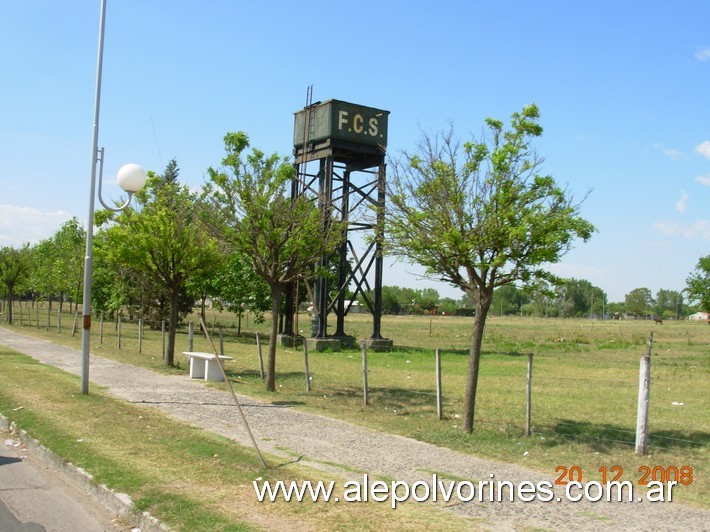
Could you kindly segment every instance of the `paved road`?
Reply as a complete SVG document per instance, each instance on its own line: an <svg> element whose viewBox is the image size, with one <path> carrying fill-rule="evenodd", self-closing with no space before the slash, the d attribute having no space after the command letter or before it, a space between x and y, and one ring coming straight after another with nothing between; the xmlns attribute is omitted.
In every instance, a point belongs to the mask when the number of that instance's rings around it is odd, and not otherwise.
<svg viewBox="0 0 710 532"><path fill-rule="evenodd" d="M130 530L130 526L121 523L110 512L91 497L65 479L50 467L43 464L34 456L8 431L0 431L0 532L75 532L80 531L84 532L119 531Z"/></svg>

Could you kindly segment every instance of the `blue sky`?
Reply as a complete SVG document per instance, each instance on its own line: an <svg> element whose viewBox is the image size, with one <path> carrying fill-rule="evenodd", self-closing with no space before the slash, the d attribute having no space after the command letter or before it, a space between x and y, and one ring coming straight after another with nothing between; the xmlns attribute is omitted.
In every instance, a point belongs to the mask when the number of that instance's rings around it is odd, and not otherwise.
<svg viewBox="0 0 710 532"><path fill-rule="evenodd" d="M435 131L453 125L459 137L480 136L485 117L505 119L532 101L539 106L544 133L535 146L545 161L543 169L580 198L591 190L581 212L600 230L589 243L580 243L552 270L564 276L587 279L604 290L614 302L636 287L680 290L700 257L710 253L710 11L709 1L468 1L253 2L219 1L188 2L108 0L99 144L106 147L105 196L117 198L121 191L110 181L120 166L131 161L160 172L171 158L177 158L183 182L199 188L209 167L221 163L224 133L245 130L256 148L287 155L292 151L293 113L304 106L307 86L314 84L314 100L338 99L389 110L389 154L413 147L423 131ZM0 247L48 238L69 217L87 218L100 0L0 0ZM436 287L442 296L460 297L456 289L417 279L415 266L387 261L384 284Z"/></svg>

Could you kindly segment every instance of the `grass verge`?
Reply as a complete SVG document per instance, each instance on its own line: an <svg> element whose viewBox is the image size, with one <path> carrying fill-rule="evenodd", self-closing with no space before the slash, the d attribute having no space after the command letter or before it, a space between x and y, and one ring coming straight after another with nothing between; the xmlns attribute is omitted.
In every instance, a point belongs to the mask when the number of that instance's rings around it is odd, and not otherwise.
<svg viewBox="0 0 710 532"><path fill-rule="evenodd" d="M288 463L274 469L262 470L254 452L222 437L190 427L172 419L151 408L135 406L112 398L96 388L89 396L78 393L78 378L6 348L0 346L0 412L63 459L88 471L99 482L115 490L129 494L139 510L149 512L176 530L205 531L233 531L283 528L304 530L341 529L401 529L418 530L442 527L454 530L466 528L466 520L419 505L404 505L395 512L382 504L333 504L305 502L258 502L252 484L257 477L273 481L332 480L324 474L294 463ZM278 463L279 458L269 457L270 463Z"/></svg>

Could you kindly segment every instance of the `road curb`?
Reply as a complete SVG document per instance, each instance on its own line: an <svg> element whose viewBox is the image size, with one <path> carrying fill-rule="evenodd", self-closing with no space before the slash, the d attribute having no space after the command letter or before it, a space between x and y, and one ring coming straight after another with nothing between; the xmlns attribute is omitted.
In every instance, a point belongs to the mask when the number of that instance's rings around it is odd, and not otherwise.
<svg viewBox="0 0 710 532"><path fill-rule="evenodd" d="M20 429L14 422L10 422L0 413L0 430L10 430L32 454L40 463L53 468L67 480L87 493L113 513L130 522L142 532L171 532L169 527L147 512L141 512L137 510L128 494L115 492L104 485L95 481L92 475L71 463L66 462L60 457L31 437L25 430Z"/></svg>

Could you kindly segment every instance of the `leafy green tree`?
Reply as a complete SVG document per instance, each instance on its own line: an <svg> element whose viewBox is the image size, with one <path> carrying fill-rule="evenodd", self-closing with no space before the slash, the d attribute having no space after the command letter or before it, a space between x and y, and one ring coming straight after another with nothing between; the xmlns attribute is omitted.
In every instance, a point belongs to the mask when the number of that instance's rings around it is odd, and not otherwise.
<svg viewBox="0 0 710 532"><path fill-rule="evenodd" d="M497 312L501 315L515 315L520 314L522 306L529 302L529 297L521 289L511 284L501 286L495 289L493 293L492 308L493 313Z"/></svg>
<svg viewBox="0 0 710 532"><path fill-rule="evenodd" d="M448 297L445 297L440 300L439 309L440 313L443 313L447 315L454 315L458 307L458 303L452 298Z"/></svg>
<svg viewBox="0 0 710 532"><path fill-rule="evenodd" d="M53 275L56 279L55 284L60 293L67 294L77 307L81 298L82 290L86 232L80 225L77 218L73 218L63 224L57 232L52 236L53 260Z"/></svg>
<svg viewBox="0 0 710 532"><path fill-rule="evenodd" d="M30 259L31 254L29 244L26 244L18 248L7 246L0 249L0 284L5 288L7 296L7 323L13 324L13 302L16 292L22 288L23 284L29 280L31 268Z"/></svg>
<svg viewBox="0 0 710 532"><path fill-rule="evenodd" d="M389 286L383 286L381 291L382 303L382 313L387 314L398 315L401 310L400 298L401 290L399 287Z"/></svg>
<svg viewBox="0 0 710 532"><path fill-rule="evenodd" d="M490 119L486 120L487 132L481 139L461 144L454 140L453 131L435 136L424 135L415 154L404 153L401 159L390 164L388 228L392 252L424 266L428 274L458 287L471 296L476 304L463 415L463 431L472 432L483 333L495 288L518 282L525 284L541 279L556 280L545 265L556 262L569 250L577 237L586 240L591 237L595 227L579 215L580 206L549 176L540 174L541 162L531 147L531 141L542 134L537 106L529 105L512 115L512 125L507 131L501 121Z"/></svg>
<svg viewBox="0 0 710 532"><path fill-rule="evenodd" d="M220 298L221 304L238 316L237 335L241 335L241 322L245 311L250 309L260 320L264 313L271 309L270 288L250 265L245 258L236 253L231 253L226 259L221 268L210 277L209 284L209 293Z"/></svg>
<svg viewBox="0 0 710 532"><path fill-rule="evenodd" d="M185 302L195 301L186 291L190 278L204 268L209 267L217 250L216 243L209 236L198 221L197 196L177 181L179 171L176 163L173 159L167 165L164 173L160 176L151 172L145 188L136 195L137 209L127 208L116 217L116 224L107 230L109 253L115 262L144 273L165 291L169 313L168 342L166 352L166 365L174 366L175 340L177 328Z"/></svg>
<svg viewBox="0 0 710 532"><path fill-rule="evenodd" d="M433 288L415 289L414 299L415 305L421 310L429 312L436 308L439 303L439 294L437 290Z"/></svg>
<svg viewBox="0 0 710 532"><path fill-rule="evenodd" d="M50 311L54 296L59 292L58 287L58 280L55 274L54 267L55 254L52 239L46 239L41 241L32 247L32 266L29 283L30 289L40 298L45 298L49 303Z"/></svg>
<svg viewBox="0 0 710 532"><path fill-rule="evenodd" d="M688 299L697 303L702 311L710 312L710 254L700 258L693 273L686 279Z"/></svg>
<svg viewBox="0 0 710 532"><path fill-rule="evenodd" d="M38 295L46 298L51 302L55 294L60 296L60 309L65 295L78 306L81 296L83 279L84 245L86 237L85 230L81 227L77 218L72 218L63 224L52 237L41 241L31 248L32 257L32 266L29 283L30 289Z"/></svg>
<svg viewBox="0 0 710 532"><path fill-rule="evenodd" d="M557 289L558 302L558 306L561 310L562 316L567 317L588 317L591 315L601 315L603 311L606 300L606 293L600 288L593 285L589 281L570 278L563 280L563 284Z"/></svg>
<svg viewBox="0 0 710 532"><path fill-rule="evenodd" d="M670 290L660 289L657 293L654 305L654 311L656 316L664 318L679 318L681 309L683 305L683 298L681 292Z"/></svg>
<svg viewBox="0 0 710 532"><path fill-rule="evenodd" d="M248 259L250 265L269 287L272 317L266 380L266 390L275 391L276 349L279 314L282 296L289 283L310 277L313 273L315 261L333 252L341 240L341 226L331 221L328 213L323 213L311 199L302 195L292 198L286 194L295 171L293 165L275 154L268 157L256 148L248 154L243 153L249 146L248 136L243 132L227 133L224 139L226 153L221 169L209 168L204 198L212 206L207 212L205 223L209 224L227 248Z"/></svg>
<svg viewBox="0 0 710 532"><path fill-rule="evenodd" d="M637 288L625 295L625 309L627 313L632 313L638 316L646 316L651 312L653 304L652 292L649 289L644 287L645 288Z"/></svg>

